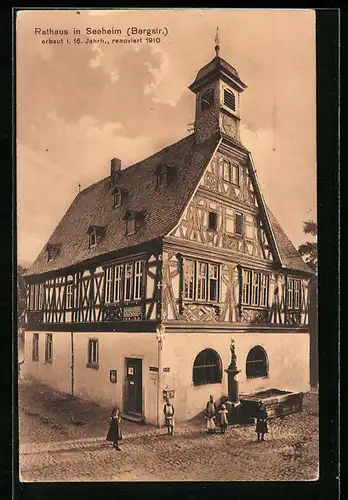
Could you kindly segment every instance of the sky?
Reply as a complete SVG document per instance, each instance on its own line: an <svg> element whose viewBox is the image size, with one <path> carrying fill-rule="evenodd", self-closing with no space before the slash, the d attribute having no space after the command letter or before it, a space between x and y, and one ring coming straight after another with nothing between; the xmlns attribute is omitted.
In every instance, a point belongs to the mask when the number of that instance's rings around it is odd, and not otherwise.
<svg viewBox="0 0 348 500"><path fill-rule="evenodd" d="M303 232L303 220L316 220L316 125L315 12L311 10L287 10L179 9L175 10L25 10L17 14L16 41L17 209L18 261L28 263L34 261L77 194L80 183L81 189L109 175L110 158L121 158L123 169L189 134L187 125L194 121L195 95L187 88L194 80L198 70L215 56L214 43L217 25L220 33L220 56L236 68L241 78L248 86L241 96L241 141L251 151L265 200L295 246L309 239ZM121 34L86 35L86 28L121 30ZM112 43L113 39L142 39L142 43ZM161 29L163 33L148 36L138 31L146 29ZM69 35L45 34L48 30L67 30ZM85 43L86 38L109 41L109 43ZM137 32L129 37L127 31L133 28Z"/></svg>

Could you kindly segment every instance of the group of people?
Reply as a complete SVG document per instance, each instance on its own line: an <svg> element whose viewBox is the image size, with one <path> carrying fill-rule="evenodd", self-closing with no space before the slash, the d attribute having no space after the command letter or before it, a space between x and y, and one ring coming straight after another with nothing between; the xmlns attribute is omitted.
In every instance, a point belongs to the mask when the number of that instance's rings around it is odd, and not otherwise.
<svg viewBox="0 0 348 500"><path fill-rule="evenodd" d="M205 412L206 420L206 424L208 433L216 433L217 425L220 429L221 433L225 434L226 430L228 426L228 411L225 404L221 404L219 411L212 395L210 397L207 403ZM260 401L258 405L256 420L256 425L257 441L264 441L264 435L268 432L267 417L267 411L265 405Z"/></svg>
<svg viewBox="0 0 348 500"><path fill-rule="evenodd" d="M205 415L206 419L206 425L208 433L216 433L217 427L220 428L220 432L225 434L228 424L228 411L225 404L222 403L218 411L217 406L212 395L211 394L206 405ZM110 416L109 427L106 439L112 442L114 448L118 451L120 451L119 442L122 438L120 409L116 408L113 408ZM256 425L257 441L264 441L264 435L268 432L267 419L267 411L265 406L260 400L256 418ZM174 405L166 398L163 410L168 435L173 436L174 434Z"/></svg>

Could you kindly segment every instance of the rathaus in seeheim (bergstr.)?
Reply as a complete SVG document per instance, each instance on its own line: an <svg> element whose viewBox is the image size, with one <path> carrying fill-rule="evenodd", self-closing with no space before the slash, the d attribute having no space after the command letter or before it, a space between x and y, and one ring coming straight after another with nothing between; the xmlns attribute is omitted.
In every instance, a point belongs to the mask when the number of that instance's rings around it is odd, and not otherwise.
<svg viewBox="0 0 348 500"><path fill-rule="evenodd" d="M269 209L262 194L251 152L240 142L240 99L246 87L235 68L222 58L217 44L215 57L199 71L189 88L195 95L195 119L192 134L139 162L122 170L120 158L112 158L107 177L80 191L26 275L27 293L24 376L48 385L54 389L110 407L117 405L124 416L137 420L162 425L164 396L174 402L177 421L186 421L198 415L204 408L210 393L217 401L228 392L226 370L230 362L230 346L233 339L239 367L239 393L246 395L272 388L288 391L308 391L310 387L310 335L308 327L310 269L304 262Z"/></svg>

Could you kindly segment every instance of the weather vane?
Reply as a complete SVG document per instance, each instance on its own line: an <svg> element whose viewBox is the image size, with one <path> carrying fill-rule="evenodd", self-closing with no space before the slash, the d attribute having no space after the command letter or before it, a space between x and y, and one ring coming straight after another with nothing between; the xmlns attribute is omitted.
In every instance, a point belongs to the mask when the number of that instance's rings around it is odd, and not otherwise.
<svg viewBox="0 0 348 500"><path fill-rule="evenodd" d="M220 41L219 33L219 29L217 26L217 29L215 39L215 45L216 43L215 48L217 58L219 55L220 45L219 47Z"/></svg>

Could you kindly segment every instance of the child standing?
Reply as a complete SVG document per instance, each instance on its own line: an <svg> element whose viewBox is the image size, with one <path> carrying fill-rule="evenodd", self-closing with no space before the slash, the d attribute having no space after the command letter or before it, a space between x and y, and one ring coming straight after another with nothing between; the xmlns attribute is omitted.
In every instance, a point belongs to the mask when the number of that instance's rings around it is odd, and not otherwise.
<svg viewBox="0 0 348 500"><path fill-rule="evenodd" d="M228 426L228 422L227 417L228 411L226 408L225 404L222 404L220 409L218 413L219 413L219 423L221 431L224 435Z"/></svg>

